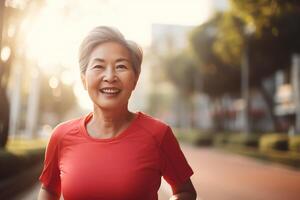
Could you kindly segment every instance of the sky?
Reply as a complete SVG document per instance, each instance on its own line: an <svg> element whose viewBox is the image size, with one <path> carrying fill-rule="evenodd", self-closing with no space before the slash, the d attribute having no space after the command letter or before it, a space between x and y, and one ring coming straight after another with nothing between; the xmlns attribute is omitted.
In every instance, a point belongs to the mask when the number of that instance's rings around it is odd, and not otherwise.
<svg viewBox="0 0 300 200"><path fill-rule="evenodd" d="M154 0L150 1L144 0L88 0L84 1L80 0L66 1L68 0L48 0L46 6L39 12L32 15L31 19L24 20L28 27L27 30L30 30L27 38L27 42L30 50L30 55L42 57L38 54L44 45L47 51L58 52L53 46L57 45L55 41L61 42L67 48L73 44L78 45L80 39L92 28L99 25L108 25L117 27L127 38L135 41L144 46L150 45L151 41L151 24L155 23L187 25L198 25L204 22L210 15L212 11L212 1L206 0L182 0L178 1L166 0ZM62 54L58 53L54 57Z"/></svg>
<svg viewBox="0 0 300 200"><path fill-rule="evenodd" d="M144 48L151 44L151 24L171 24L195 26L205 22L212 14L215 1L209 0L130 0L84 0L74 0L70 1L66 0L47 0L44 8L37 12L33 13L24 19L22 26L26 33L24 36L24 45L26 49L26 54L29 59L36 60L40 68L47 73L57 75L57 79L61 80L66 84L73 85L76 96L81 97L83 89L79 80L79 73L77 60L78 48L80 42L86 33L96 26L103 25L107 25L116 27L125 35L126 39L134 40ZM80 105L86 105L86 100L79 100Z"/></svg>

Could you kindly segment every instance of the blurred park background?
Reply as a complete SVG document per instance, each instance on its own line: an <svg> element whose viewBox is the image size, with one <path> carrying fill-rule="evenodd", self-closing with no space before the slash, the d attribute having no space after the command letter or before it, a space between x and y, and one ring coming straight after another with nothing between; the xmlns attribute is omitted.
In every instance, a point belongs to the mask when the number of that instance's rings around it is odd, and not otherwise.
<svg viewBox="0 0 300 200"><path fill-rule="evenodd" d="M189 0L182 1L102 0L0 0L0 199L11 199L18 193L18 199L24 199L19 195L31 185L35 184L41 170L45 147L53 129L60 122L84 115L92 110L92 105L81 84L77 56L79 44L85 34L94 27L100 25L116 26L129 39L136 41L144 48L144 59L138 85L130 101L130 110L146 112L167 122L172 126L185 154L195 171L193 180L200 199L250 199L300 199L300 2L296 0ZM220 179L226 172L230 181L221 186ZM220 189L221 197L215 194L214 189ZM247 182L253 177L258 178L251 183ZM215 177L216 170L222 172Z"/></svg>

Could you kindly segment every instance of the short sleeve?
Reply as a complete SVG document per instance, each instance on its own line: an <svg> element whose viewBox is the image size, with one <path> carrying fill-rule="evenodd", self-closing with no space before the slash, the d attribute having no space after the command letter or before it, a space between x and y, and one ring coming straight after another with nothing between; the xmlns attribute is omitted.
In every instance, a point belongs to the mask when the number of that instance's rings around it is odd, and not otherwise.
<svg viewBox="0 0 300 200"><path fill-rule="evenodd" d="M61 190L60 172L59 167L59 138L59 132L56 128L50 138L49 142L46 149L43 170L39 178L45 188L46 189L51 192L56 194L56 195L60 196Z"/></svg>
<svg viewBox="0 0 300 200"><path fill-rule="evenodd" d="M170 127L168 127L162 140L161 145L161 151L162 157L161 155L162 163L162 174L165 180L172 186L179 185L183 183L189 179L193 174L193 170L192 169L188 163L179 145L179 144Z"/></svg>

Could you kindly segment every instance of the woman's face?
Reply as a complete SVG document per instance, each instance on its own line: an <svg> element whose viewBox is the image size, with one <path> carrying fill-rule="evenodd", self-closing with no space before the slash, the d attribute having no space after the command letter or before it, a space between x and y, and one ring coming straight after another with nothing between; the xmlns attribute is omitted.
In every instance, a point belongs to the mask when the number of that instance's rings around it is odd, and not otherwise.
<svg viewBox="0 0 300 200"><path fill-rule="evenodd" d="M130 96L136 85L138 77L135 73L133 68L129 51L125 47L118 43L114 42L107 42L99 45L92 51L87 68L85 74L81 74L81 78L85 88L94 104L99 107L105 109L112 109L119 108L125 106L127 107Z"/></svg>

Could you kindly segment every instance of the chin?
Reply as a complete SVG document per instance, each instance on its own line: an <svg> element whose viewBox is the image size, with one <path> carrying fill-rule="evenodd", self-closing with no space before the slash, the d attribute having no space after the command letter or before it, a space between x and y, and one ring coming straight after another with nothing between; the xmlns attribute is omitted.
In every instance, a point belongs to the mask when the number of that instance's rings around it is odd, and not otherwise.
<svg viewBox="0 0 300 200"><path fill-rule="evenodd" d="M123 104L119 102L120 103L116 102L103 102L99 103L95 103L93 104L101 109L107 109L105 110L109 109L110 110L119 109L125 105L126 105L128 104Z"/></svg>

